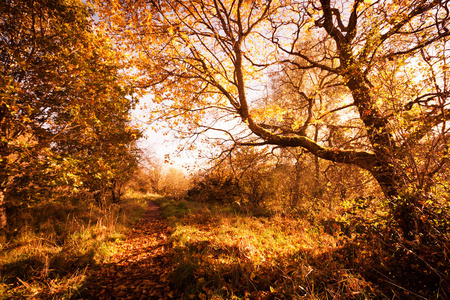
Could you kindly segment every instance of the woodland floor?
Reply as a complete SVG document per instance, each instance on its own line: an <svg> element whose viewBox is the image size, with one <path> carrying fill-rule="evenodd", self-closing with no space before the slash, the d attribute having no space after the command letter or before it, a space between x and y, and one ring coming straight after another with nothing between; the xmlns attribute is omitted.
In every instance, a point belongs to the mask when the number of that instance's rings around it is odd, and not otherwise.
<svg viewBox="0 0 450 300"><path fill-rule="evenodd" d="M165 300L176 299L247 299L448 299L447 287L448 270L443 263L437 265L443 269L435 271L438 277L417 259L400 256L398 252L392 254L370 240L366 242L363 238L351 238L344 235L340 226L332 226L328 229L319 221L310 222L302 217L293 217L278 215L259 217L220 206L184 200L160 199L161 206L168 219L163 218L158 206L150 200L148 210L115 250L115 254L92 270L80 296L84 299L157 299Z"/></svg>
<svg viewBox="0 0 450 300"><path fill-rule="evenodd" d="M107 263L100 265L98 269L92 274L90 282L87 287L88 291L88 295L90 299L171 299L173 295L168 284L168 274L169 264L172 254L172 245L168 238L170 231L167 222L161 215L159 207L154 203L149 200L149 209L128 235L126 240L120 245L119 250Z"/></svg>

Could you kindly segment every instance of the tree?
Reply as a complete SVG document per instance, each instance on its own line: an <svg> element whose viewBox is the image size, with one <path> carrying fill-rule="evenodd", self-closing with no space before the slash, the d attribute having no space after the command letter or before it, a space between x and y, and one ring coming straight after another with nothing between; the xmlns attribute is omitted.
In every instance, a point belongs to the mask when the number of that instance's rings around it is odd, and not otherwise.
<svg viewBox="0 0 450 300"><path fill-rule="evenodd" d="M190 179L183 169L178 168L174 167L169 167L163 171L163 175L159 183L161 185L157 188L162 194L166 195L177 196L181 196L185 194L189 189L190 183Z"/></svg>
<svg viewBox="0 0 450 300"><path fill-rule="evenodd" d="M128 188L134 191L138 191L142 193L160 193L160 189L162 188L163 175L163 163L157 158L155 153L150 149L146 149L139 161L139 168L135 172L132 177L127 183Z"/></svg>
<svg viewBox="0 0 450 300"><path fill-rule="evenodd" d="M210 193L215 201L219 201L231 203L235 202L244 207L257 208L283 203L282 199L286 198L285 187L283 183L286 174L282 174L281 170L277 170L277 159L274 157L270 147L256 149L254 148L237 148L232 151L221 159L216 160L216 164L203 177L197 190L206 188L211 190Z"/></svg>
<svg viewBox="0 0 450 300"><path fill-rule="evenodd" d="M238 119L240 130L232 130L231 126L223 127L223 122L216 122L235 144L248 146L271 145L286 147L301 147L319 158L335 162L355 165L370 172L377 181L390 204L391 213L407 238L412 238L415 232L426 232L430 229L424 220L433 217L426 203L439 203L444 198L434 195L436 177L448 168L449 131L448 44L450 32L446 25L450 17L448 1L407 0L403 1L342 1L320 0L248 1L206 0L176 1L150 1L146 3L137 1L110 1L103 5L103 20L108 21L121 43L128 44L136 59L136 68L141 71L141 84L153 94L156 102L165 108L159 112L159 117L170 118L176 126L181 120L193 133L215 128L210 124L204 125L207 110L220 119ZM314 93L298 91L300 97L309 104L294 122L287 122L289 111L279 110L276 106L254 109L250 91L263 84L270 72L280 72L285 68L316 74L323 81L319 86L310 81L308 89L313 88ZM336 116L335 128L346 124L345 140L329 146L312 137L316 125L324 114ZM320 128L319 137L334 129L328 123ZM265 122L268 118L277 122Z"/></svg>
<svg viewBox="0 0 450 300"><path fill-rule="evenodd" d="M117 182L123 181L127 170L135 165L136 151L134 143L141 133L129 124L129 113L135 102L130 96L134 92L129 86L127 76L120 72L120 54L112 47L108 37L94 28L89 9L82 1L45 0L41 1L5 1L0 4L0 75L0 183L1 227L6 225L5 208L61 195L69 195L84 189L93 192L100 190L112 190L112 196L116 197Z"/></svg>

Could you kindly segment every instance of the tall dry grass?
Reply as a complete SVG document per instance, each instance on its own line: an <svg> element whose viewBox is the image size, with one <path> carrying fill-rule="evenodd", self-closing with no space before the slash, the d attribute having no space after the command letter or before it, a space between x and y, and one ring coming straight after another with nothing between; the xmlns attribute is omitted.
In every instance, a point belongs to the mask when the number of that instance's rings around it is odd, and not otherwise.
<svg viewBox="0 0 450 300"><path fill-rule="evenodd" d="M22 210L15 217L9 229L3 237L0 248L0 299L69 299L83 296L85 284L91 269L101 262L107 261L110 256L115 253L117 243L124 239L124 235L130 226L139 219L140 215L145 211L147 202L145 197L133 195L127 195L119 205L111 205L101 208L88 202L78 201L53 202L43 203Z"/></svg>
<svg viewBox="0 0 450 300"><path fill-rule="evenodd" d="M348 268L345 259L340 252L343 248L345 238L336 225L313 223L305 217L278 212L254 212L247 210L243 211L235 207L209 203L162 198L159 201L164 213L170 221L173 232L172 241L175 253L171 279L172 289L177 291L176 299L364 299L381 295L375 284L367 281L357 271Z"/></svg>
<svg viewBox="0 0 450 300"><path fill-rule="evenodd" d="M449 270L441 265L439 270L430 270L411 254L404 255L402 245L392 238L392 231L381 219L377 219L366 209L360 214L351 208L348 214L344 212L339 213L319 208L309 212L266 211L243 209L237 206L214 203L203 203L178 199L161 198L159 201L165 215L170 221L173 233L171 237L175 253L171 271L171 289L177 292L175 299L447 299L445 281ZM448 265L448 260L441 263Z"/></svg>

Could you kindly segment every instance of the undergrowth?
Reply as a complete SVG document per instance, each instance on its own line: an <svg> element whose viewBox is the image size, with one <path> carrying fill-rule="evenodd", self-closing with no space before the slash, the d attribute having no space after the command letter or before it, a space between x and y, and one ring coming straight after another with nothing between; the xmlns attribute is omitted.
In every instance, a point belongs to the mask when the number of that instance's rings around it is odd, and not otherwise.
<svg viewBox="0 0 450 300"><path fill-rule="evenodd" d="M411 277L407 273L410 268L405 260L400 259L397 252L391 250L394 245L383 246L382 243L390 240L378 235L383 225L371 220L376 225L366 224L360 220L356 223L334 216L317 213L313 216L304 214L274 213L255 216L250 210L244 211L232 205L205 203L176 199L160 198L159 203L173 228L172 241L175 253L171 275L171 287L176 293L176 299L446 299L447 295L438 277L435 285L429 284L435 281L434 277L424 278L416 276L416 285L405 285ZM445 277L445 266L436 272ZM416 268L425 267L417 264Z"/></svg>
<svg viewBox="0 0 450 300"><path fill-rule="evenodd" d="M115 251L115 245L124 239L124 234L140 217L146 208L147 202L145 197L128 195L118 204L110 205L104 208L80 201L71 201L42 203L22 210L10 222L9 230L3 234L0 250L0 299L68 299L81 297L90 269L96 265L107 260Z"/></svg>

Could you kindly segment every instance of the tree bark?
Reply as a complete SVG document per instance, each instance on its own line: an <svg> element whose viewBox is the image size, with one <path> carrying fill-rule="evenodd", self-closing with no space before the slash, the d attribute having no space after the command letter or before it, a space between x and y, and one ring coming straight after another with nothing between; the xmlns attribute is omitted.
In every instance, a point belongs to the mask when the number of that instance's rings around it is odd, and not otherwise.
<svg viewBox="0 0 450 300"><path fill-rule="evenodd" d="M7 225L7 218L5 206L5 200L4 191L2 190L0 190L0 229L2 229L6 227Z"/></svg>
<svg viewBox="0 0 450 300"><path fill-rule="evenodd" d="M367 80L363 77L362 72L359 70L353 72L353 76L348 76L347 85L353 96L354 102L358 109L360 117L364 124L367 132L367 135L373 149L375 158L371 166L367 168L378 182L385 196L389 200L391 213L397 222L405 238L412 238L415 232L419 230L418 222L420 222L415 214L415 207L421 195L407 195L408 184L406 179L396 172L393 161L395 160L398 150L393 142L394 138L388 128L389 120L379 110L375 105L376 101L372 97Z"/></svg>
<svg viewBox="0 0 450 300"><path fill-rule="evenodd" d="M417 233L427 234L426 225L416 213L416 208L420 201L421 197L420 192L408 193L408 184L402 177L398 175L394 167L385 161L380 161L380 163L375 169L371 170L371 173L377 181L389 203L389 208L405 239L412 240Z"/></svg>
<svg viewBox="0 0 450 300"><path fill-rule="evenodd" d="M8 110L4 104L0 106L0 137L4 137L4 139L0 139L0 229L7 227L7 217L5 205L6 205L5 192L6 186L9 178L7 174L7 160L9 155L8 146L8 142L6 142L7 132L7 116Z"/></svg>

